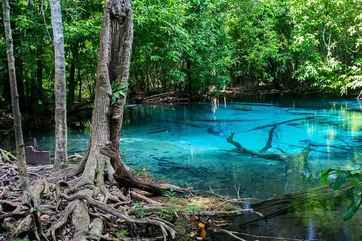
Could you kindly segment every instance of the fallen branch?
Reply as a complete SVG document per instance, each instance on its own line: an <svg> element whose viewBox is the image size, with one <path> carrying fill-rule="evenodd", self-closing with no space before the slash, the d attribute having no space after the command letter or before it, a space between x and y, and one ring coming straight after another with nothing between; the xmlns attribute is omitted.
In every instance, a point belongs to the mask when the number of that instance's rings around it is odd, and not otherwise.
<svg viewBox="0 0 362 241"><path fill-rule="evenodd" d="M241 240L246 241L246 240L242 238L237 236L238 235L249 237L255 239L268 239L274 241L280 240L283 241L307 241L304 239L290 238L271 236L259 235L255 235L247 233L233 231L222 229L217 229L213 231L216 232L221 232L227 234L232 237L238 240ZM317 239L312 239L314 240L307 240L310 241L317 241Z"/></svg>
<svg viewBox="0 0 362 241"><path fill-rule="evenodd" d="M217 229L219 230L214 230L214 232L218 232L226 234L237 240L243 241L247 241L247 240L240 237L239 237L235 234L236 232L228 230L222 229Z"/></svg>
<svg viewBox="0 0 362 241"><path fill-rule="evenodd" d="M276 125L275 125L270 129L268 139L265 145L260 151L261 153L265 153L267 151L272 147L272 143L274 134L275 131L278 126Z"/></svg>
<svg viewBox="0 0 362 241"><path fill-rule="evenodd" d="M255 214L260 217L264 217L264 215L263 214L252 209L236 209L238 210L226 211L202 211L197 213L198 215L203 216L207 216L211 217L213 216L220 217L224 217L237 216L245 214Z"/></svg>
<svg viewBox="0 0 362 241"><path fill-rule="evenodd" d="M252 131L259 130L271 127L278 126L285 124L291 123L294 122L301 121L312 120L318 118L315 116L310 116L312 117L308 117L292 119L284 121L274 123L261 126L256 127L249 130L247 131Z"/></svg>
<svg viewBox="0 0 362 241"><path fill-rule="evenodd" d="M264 159L279 161L288 162L290 158L289 156L285 154L267 153L256 152L248 149L244 147L238 142L234 140L234 133L233 133L228 137L227 138L227 142L235 146L237 150L241 153L247 154L252 156L257 157Z"/></svg>

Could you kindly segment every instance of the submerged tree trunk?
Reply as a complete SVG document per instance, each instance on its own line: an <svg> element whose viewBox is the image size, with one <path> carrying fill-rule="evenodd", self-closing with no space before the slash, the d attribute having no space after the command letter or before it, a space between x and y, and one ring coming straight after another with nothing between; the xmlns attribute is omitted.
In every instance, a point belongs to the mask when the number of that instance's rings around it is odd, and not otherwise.
<svg viewBox="0 0 362 241"><path fill-rule="evenodd" d="M55 101L55 153L54 164L55 168L60 168L63 163L67 160L67 128L66 105L66 90L65 69L64 46L64 40L62 22L62 15L61 11L60 0L50 0L51 14L52 18L53 38L54 49L55 65L55 81L54 85Z"/></svg>
<svg viewBox="0 0 362 241"><path fill-rule="evenodd" d="M14 117L14 126L16 145L16 153L18 172L21 180L20 182L24 189L26 186L26 164L24 144L22 128L22 124L21 123L22 119L20 110L19 105L19 97L17 88L17 84L15 67L15 63L13 45L12 32L10 22L10 6L8 0L3 0L3 17L5 33L6 41L9 76L11 93L11 97L12 109Z"/></svg>

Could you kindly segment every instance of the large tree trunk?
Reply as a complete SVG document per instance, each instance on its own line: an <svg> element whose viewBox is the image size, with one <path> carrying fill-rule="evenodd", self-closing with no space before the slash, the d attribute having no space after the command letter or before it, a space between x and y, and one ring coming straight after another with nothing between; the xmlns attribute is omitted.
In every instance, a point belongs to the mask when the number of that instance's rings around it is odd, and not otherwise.
<svg viewBox="0 0 362 241"><path fill-rule="evenodd" d="M18 94L17 85L14 54L13 45L12 32L10 22L10 6L8 0L3 0L3 17L5 33L7 50L7 55L9 74L10 85L11 93L11 97L12 109L14 117L14 125L16 145L16 152L18 172L21 180L20 182L24 189L27 185L26 176L26 164L24 144L22 128L22 124L21 123L22 119L20 110L19 105L19 98Z"/></svg>
<svg viewBox="0 0 362 241"><path fill-rule="evenodd" d="M94 105L92 115L91 137L90 142L89 151L82 177L85 182L94 184L97 169L99 168L98 175L102 178L106 161L109 161L108 157L101 154L100 149L110 141L109 120L108 115L110 111L110 101L112 93L111 85L109 77L109 72L108 68L111 42L110 37L110 7L111 1L107 1L104 11L102 30L100 36L100 43L98 60L96 84Z"/></svg>
<svg viewBox="0 0 362 241"><path fill-rule="evenodd" d="M62 23L62 15L61 11L60 0L50 0L51 14L52 18L53 38L54 49L55 65L55 82L54 86L55 100L55 155L54 164L55 168L60 168L63 163L67 160L67 128L66 105L66 90L65 69L64 46L64 39Z"/></svg>
<svg viewBox="0 0 362 241"><path fill-rule="evenodd" d="M115 98L113 98L112 105L112 109L110 122L111 126L110 133L110 138L113 148L119 155L119 147L120 133L122 125L124 109L126 102L128 87L129 71L133 38L133 24L131 6L130 1L125 0L123 10L120 5L115 9L119 11L117 17L111 23L111 27L112 49L109 70L111 83L117 88L113 91L119 92L114 94Z"/></svg>
<svg viewBox="0 0 362 241"><path fill-rule="evenodd" d="M170 187L165 187L155 184L143 182L134 176L120 159L119 144L124 108L126 102L132 42L133 40L133 28L131 2L130 0L108 0L105 6L102 30L100 37L100 41L99 60L97 68L97 75L94 107L92 115L92 127L90 145L88 155L82 177L83 182L92 184L95 182L98 186L102 186L104 182L104 174L107 173L109 178L114 179L122 186L129 187L135 187L153 193L160 193L161 189L167 189Z"/></svg>

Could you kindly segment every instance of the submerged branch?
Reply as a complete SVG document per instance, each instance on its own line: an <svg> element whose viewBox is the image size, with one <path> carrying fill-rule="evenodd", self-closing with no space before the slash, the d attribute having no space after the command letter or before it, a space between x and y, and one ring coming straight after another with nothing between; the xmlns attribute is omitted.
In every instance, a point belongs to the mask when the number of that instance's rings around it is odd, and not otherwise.
<svg viewBox="0 0 362 241"><path fill-rule="evenodd" d="M237 150L241 153L247 154L252 156L257 157L264 159L273 160L277 161L288 162L289 158L289 156L285 154L267 153L258 152L248 149L244 147L238 142L234 140L234 133L233 133L228 137L227 138L227 142L235 146Z"/></svg>
<svg viewBox="0 0 362 241"><path fill-rule="evenodd" d="M264 153L269 150L272 146L273 139L274 133L276 129L279 126L275 125L270 129L268 139L265 145L260 151L262 153Z"/></svg>
<svg viewBox="0 0 362 241"><path fill-rule="evenodd" d="M291 238L272 236L258 235L248 234L250 233L237 232L229 230L222 229L213 230L216 232L221 232L227 234L232 237L238 240L241 240L246 241L246 240L238 236L237 235L249 237L255 239L266 239L274 241L280 240L283 241L306 241L303 239ZM312 240L308 240L311 241L317 241L314 239Z"/></svg>
<svg viewBox="0 0 362 241"><path fill-rule="evenodd" d="M276 126L280 126L281 125L290 123L300 121L313 120L317 118L316 116L312 116L308 117L292 119L288 120L265 125L256 127L249 130L250 131L260 130L263 129Z"/></svg>

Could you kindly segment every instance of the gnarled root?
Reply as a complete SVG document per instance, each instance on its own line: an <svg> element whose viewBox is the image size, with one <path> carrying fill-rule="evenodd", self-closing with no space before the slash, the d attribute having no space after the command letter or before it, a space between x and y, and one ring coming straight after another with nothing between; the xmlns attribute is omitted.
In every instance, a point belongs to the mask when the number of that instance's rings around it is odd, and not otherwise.
<svg viewBox="0 0 362 241"><path fill-rule="evenodd" d="M111 159L111 164L115 171L113 175L116 182L121 186L131 187L135 188L154 194L158 195L165 191L172 191L182 193L189 191L190 190L186 189L167 184L159 184L155 183L147 182L141 180L135 176L133 174L121 161L117 150L115 150L111 144L109 144L101 149L101 153Z"/></svg>

